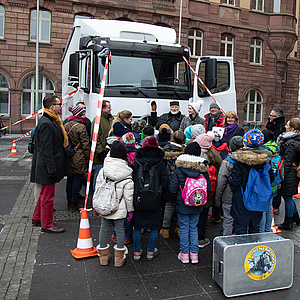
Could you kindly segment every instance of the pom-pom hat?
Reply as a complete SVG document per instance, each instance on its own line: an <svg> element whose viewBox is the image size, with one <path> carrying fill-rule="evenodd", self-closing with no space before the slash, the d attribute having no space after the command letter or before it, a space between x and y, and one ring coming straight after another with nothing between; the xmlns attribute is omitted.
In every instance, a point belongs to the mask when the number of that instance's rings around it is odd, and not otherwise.
<svg viewBox="0 0 300 300"><path fill-rule="evenodd" d="M207 152L212 146L212 142L213 138L214 137L213 132L210 131L205 134L203 134L199 135L196 139L196 141L199 145L201 147L201 151L203 152Z"/></svg>
<svg viewBox="0 0 300 300"><path fill-rule="evenodd" d="M203 105L203 101L201 100L200 100L196 102L192 102L188 104L190 106L194 109L197 114L200 112Z"/></svg>
<svg viewBox="0 0 300 300"><path fill-rule="evenodd" d="M157 139L153 136L149 136L151 137L147 137L144 141L142 145L142 148L158 148L159 144L158 146L158 142Z"/></svg>
<svg viewBox="0 0 300 300"><path fill-rule="evenodd" d="M132 132L130 132L126 133L126 134L122 136L120 141L126 146L131 146L135 147L136 142L135 139L135 138Z"/></svg>
<svg viewBox="0 0 300 300"><path fill-rule="evenodd" d="M263 144L264 140L264 136L262 132L257 129L253 129L249 131L245 133L245 134L243 137L243 142L245 147L253 148L257 148L261 146Z"/></svg>
<svg viewBox="0 0 300 300"><path fill-rule="evenodd" d="M68 108L69 111L75 116L82 116L86 111L85 109L79 106L74 106L70 105Z"/></svg>

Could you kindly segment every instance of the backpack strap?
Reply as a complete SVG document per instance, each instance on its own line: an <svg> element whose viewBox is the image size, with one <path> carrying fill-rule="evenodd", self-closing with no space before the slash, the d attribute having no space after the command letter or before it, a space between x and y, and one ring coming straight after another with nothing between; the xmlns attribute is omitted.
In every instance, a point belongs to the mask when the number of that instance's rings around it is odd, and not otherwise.
<svg viewBox="0 0 300 300"><path fill-rule="evenodd" d="M72 126L67 133L67 137L71 131L75 126L79 124L79 123L76 122L73 126L72 124ZM74 148L75 152L77 150L80 144L80 141Z"/></svg>
<svg viewBox="0 0 300 300"><path fill-rule="evenodd" d="M234 164L236 160L233 159L229 157L227 157L224 159Z"/></svg>

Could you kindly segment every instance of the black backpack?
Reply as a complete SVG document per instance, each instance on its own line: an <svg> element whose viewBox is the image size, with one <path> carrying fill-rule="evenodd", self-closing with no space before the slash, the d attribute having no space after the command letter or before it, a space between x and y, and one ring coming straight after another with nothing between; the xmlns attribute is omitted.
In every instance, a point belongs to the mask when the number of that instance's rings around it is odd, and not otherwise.
<svg viewBox="0 0 300 300"><path fill-rule="evenodd" d="M144 211L150 211L157 210L160 206L160 202L162 191L162 187L159 181L159 178L157 173L156 168L161 162L155 165L152 165L147 163L143 165L137 162L138 166L137 175L137 181L134 186L134 206L135 210Z"/></svg>

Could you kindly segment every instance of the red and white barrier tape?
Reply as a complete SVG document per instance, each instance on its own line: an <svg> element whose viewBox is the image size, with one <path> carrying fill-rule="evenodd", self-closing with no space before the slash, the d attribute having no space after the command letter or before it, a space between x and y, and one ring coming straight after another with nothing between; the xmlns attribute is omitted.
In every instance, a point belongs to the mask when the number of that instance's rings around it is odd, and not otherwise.
<svg viewBox="0 0 300 300"><path fill-rule="evenodd" d="M13 143L14 143L22 139L31 134L32 130L31 130L27 132L22 136L12 142Z"/></svg>
<svg viewBox="0 0 300 300"><path fill-rule="evenodd" d="M86 191L84 208L82 209L86 210L87 203L88 199L90 185L92 169L95 152L98 134L100 121L101 119L102 105L104 94L105 85L107 73L108 64L109 60L109 52L106 57L104 72L102 78L101 86L100 91L100 96L98 101L95 119L94 126L90 156L88 172L88 176L87 180Z"/></svg>
<svg viewBox="0 0 300 300"><path fill-rule="evenodd" d="M225 112L220 104L215 98L208 88L206 86L204 83L192 67L189 61L183 56L184 61L185 61L191 70L198 79L208 93L211 97L218 105L220 108L220 109L225 116Z"/></svg>

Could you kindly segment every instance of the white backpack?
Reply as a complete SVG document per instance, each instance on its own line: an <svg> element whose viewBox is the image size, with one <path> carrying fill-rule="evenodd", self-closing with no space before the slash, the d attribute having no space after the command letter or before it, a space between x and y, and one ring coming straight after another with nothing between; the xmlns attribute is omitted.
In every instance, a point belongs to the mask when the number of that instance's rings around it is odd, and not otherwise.
<svg viewBox="0 0 300 300"><path fill-rule="evenodd" d="M125 179L123 179L119 181L114 181L105 177L105 174L104 177L102 181L101 181L99 185L96 185L96 189L94 192L92 201L94 210L99 214L102 216L107 216L111 215L117 211L119 206L120 200L121 199L117 199L116 192L116 184L124 180Z"/></svg>

